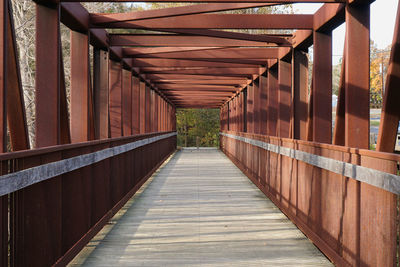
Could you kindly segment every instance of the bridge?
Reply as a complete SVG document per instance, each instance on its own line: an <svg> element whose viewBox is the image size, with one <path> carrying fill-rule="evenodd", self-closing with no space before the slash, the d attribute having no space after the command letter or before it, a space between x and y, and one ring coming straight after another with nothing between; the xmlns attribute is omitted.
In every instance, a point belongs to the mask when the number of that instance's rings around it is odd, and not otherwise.
<svg viewBox="0 0 400 267"><path fill-rule="evenodd" d="M399 207L400 179L398 172L400 157L394 150L400 115L400 80L400 7L397 13L376 150L372 150L369 143L370 83L370 0L256 0L246 1L224 0L189 0L193 5L124 13L89 13L78 0L36 0L35 115L35 146L30 146L11 0L0 0L2 19L0 23L0 119L1 169L0 190L0 266L115 266L204 265L219 266L276 265L399 266ZM177 108L216 108L220 110L220 149L185 149L177 151L176 112ZM346 32L337 107L333 127L332 94L332 30L346 22ZM315 14L252 14L232 11L263 7L274 7L297 2L324 3ZM61 40L61 23L70 29L70 80L67 84Z"/></svg>

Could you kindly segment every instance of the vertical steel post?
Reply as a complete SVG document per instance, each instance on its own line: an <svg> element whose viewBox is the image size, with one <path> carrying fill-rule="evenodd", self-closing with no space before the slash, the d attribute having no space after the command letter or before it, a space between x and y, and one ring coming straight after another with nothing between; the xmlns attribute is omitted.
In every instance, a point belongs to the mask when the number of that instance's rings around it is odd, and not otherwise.
<svg viewBox="0 0 400 267"><path fill-rule="evenodd" d="M369 53L370 49L369 45L370 31L370 8L369 4L359 4L357 5L346 5L346 53L347 59L345 63L345 78L346 82L345 89L346 93L345 97L346 101L345 129L345 146L369 149Z"/></svg>
<svg viewBox="0 0 400 267"><path fill-rule="evenodd" d="M277 136L277 131L278 109L278 67L276 66L272 66L274 67L268 69L268 97L267 101L268 105L267 110L267 135L272 136Z"/></svg>
<svg viewBox="0 0 400 267"><path fill-rule="evenodd" d="M124 69L122 71L122 106L123 128L123 136L128 136L132 135L132 75L131 71Z"/></svg>
<svg viewBox="0 0 400 267"><path fill-rule="evenodd" d="M74 143L87 141L90 139L89 126L89 96L90 98L89 89L90 78L89 49L89 40L88 35L74 31L70 31L71 51L71 116L70 120L71 126L71 141Z"/></svg>
<svg viewBox="0 0 400 267"><path fill-rule="evenodd" d="M132 134L139 134L140 130L140 82L139 78L135 77L133 77L132 82Z"/></svg>
<svg viewBox="0 0 400 267"><path fill-rule="evenodd" d="M111 137L113 138L122 136L122 76L122 67L121 63L110 59L109 68L109 109L110 123Z"/></svg>
<svg viewBox="0 0 400 267"><path fill-rule="evenodd" d="M260 86L260 81L258 77L253 83L253 95L254 95L253 99L254 103L253 111L254 131L254 133L259 134L260 132L260 116L259 112L260 106L260 91L261 93Z"/></svg>
<svg viewBox="0 0 400 267"><path fill-rule="evenodd" d="M53 8L37 4L36 7L36 147L44 147L59 144L60 132L59 118L60 100L60 27L59 17L60 13L58 4Z"/></svg>
<svg viewBox="0 0 400 267"><path fill-rule="evenodd" d="M260 97L259 112L260 128L259 133L263 135L267 135L267 113L268 95L268 91L267 93L268 87L268 78L263 75L259 77L259 85Z"/></svg>
<svg viewBox="0 0 400 267"><path fill-rule="evenodd" d="M7 96L6 92L7 86L7 63L8 57L7 44L8 40L7 31L7 26L8 22L7 18L8 4L8 0L0 0L0 14L2 14L2 18L0 26L0 95L0 124L1 122L0 139L1 153L7 152L7 104L6 100ZM8 200L8 196L0 197L0 217L1 215L0 224L0 266L8 266Z"/></svg>
<svg viewBox="0 0 400 267"><path fill-rule="evenodd" d="M346 52L345 54L346 49L344 49L343 59L342 61L340 81L339 83L338 98L336 110L336 114L334 131L333 136L333 144L335 145L339 145L344 146L345 144L345 89L345 78Z"/></svg>
<svg viewBox="0 0 400 267"><path fill-rule="evenodd" d="M279 86L278 95L278 100L279 104L278 109L278 133L280 137L286 138L290 138L290 124L291 120L290 116L291 104L291 78L292 73L291 64L282 60L278 60L278 82Z"/></svg>
<svg viewBox="0 0 400 267"><path fill-rule="evenodd" d="M248 85L247 88L247 131L250 133L254 133L254 81L253 83Z"/></svg>
<svg viewBox="0 0 400 267"><path fill-rule="evenodd" d="M109 63L108 52L101 50L97 48L94 48L94 62L93 64L94 68L93 72L94 90L94 95L95 119L96 139L102 139L109 138L109 87Z"/></svg>
<svg viewBox="0 0 400 267"><path fill-rule="evenodd" d="M145 83L141 82L140 83L140 133L142 134L146 132L146 120L145 122L146 114L146 87Z"/></svg>
<svg viewBox="0 0 400 267"><path fill-rule="evenodd" d="M293 112L294 120L293 127L294 134L293 136L295 139L306 140L307 113L308 111L307 105L308 93L308 58L306 53L300 50L294 49L293 54Z"/></svg>
<svg viewBox="0 0 400 267"><path fill-rule="evenodd" d="M324 32L314 31L314 47L313 56L314 60L313 71L313 135L313 141L324 143L332 143L332 32Z"/></svg>

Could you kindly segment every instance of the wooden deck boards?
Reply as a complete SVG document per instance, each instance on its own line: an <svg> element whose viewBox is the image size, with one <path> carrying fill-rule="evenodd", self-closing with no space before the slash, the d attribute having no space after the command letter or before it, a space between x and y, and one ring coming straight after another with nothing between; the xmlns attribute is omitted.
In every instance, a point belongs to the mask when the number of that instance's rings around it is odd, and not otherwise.
<svg viewBox="0 0 400 267"><path fill-rule="evenodd" d="M70 266L332 266L328 259L289 221L271 201L267 199L223 153L215 149L187 149L178 152L165 164L157 172L93 240L85 248L70 264Z"/></svg>

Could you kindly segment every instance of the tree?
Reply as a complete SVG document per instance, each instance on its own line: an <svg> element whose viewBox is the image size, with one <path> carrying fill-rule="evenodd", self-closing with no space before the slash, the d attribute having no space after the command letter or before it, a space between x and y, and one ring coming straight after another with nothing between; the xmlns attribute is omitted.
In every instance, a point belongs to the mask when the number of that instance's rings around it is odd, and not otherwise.
<svg viewBox="0 0 400 267"><path fill-rule="evenodd" d="M389 62L390 54L390 46L384 49L378 49L375 43L371 39L370 46L370 99L371 107L380 108L382 104L382 98L384 91L385 82L387 70Z"/></svg>
<svg viewBox="0 0 400 267"><path fill-rule="evenodd" d="M209 147L215 147L219 145L219 109L178 109L176 113L177 115L178 146L197 146L197 138L200 146Z"/></svg>

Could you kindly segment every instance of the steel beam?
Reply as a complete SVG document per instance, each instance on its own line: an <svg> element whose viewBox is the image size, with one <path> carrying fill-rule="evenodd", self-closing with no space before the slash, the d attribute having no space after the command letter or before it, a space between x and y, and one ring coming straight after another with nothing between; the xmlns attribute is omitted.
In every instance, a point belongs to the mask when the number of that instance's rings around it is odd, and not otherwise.
<svg viewBox="0 0 400 267"><path fill-rule="evenodd" d="M210 34L210 30L192 30L194 34L198 33L203 34L216 35L214 36L189 35L163 34L110 34L110 46L134 46L143 47L160 46L183 47L211 47L216 46L220 47L251 46L270 46L277 42L289 43L283 38L272 36L263 36L259 35L252 36L242 35L238 36L238 34L229 32L224 33L221 31L212 31ZM257 36L261 40L258 41ZM230 38L225 38L229 36ZM250 39L252 40L245 40Z"/></svg>
<svg viewBox="0 0 400 267"><path fill-rule="evenodd" d="M122 72L122 106L123 132L123 136L128 136L132 135L132 75L131 71L130 71L123 69Z"/></svg>
<svg viewBox="0 0 400 267"><path fill-rule="evenodd" d="M89 123L89 88L90 78L89 73L90 69L89 56L89 39L88 35L73 31L71 31L71 119L71 139L72 143L83 142L90 140Z"/></svg>
<svg viewBox="0 0 400 267"><path fill-rule="evenodd" d="M17 45L14 30L14 22L12 16L11 6L5 3L7 8L5 16L6 18L6 38L3 39L6 44L6 55L2 57L6 63L7 61L5 75L6 90L7 118L9 130L11 147L11 151L25 150L30 148L25 109L24 98L22 84L20 74L20 70L17 49Z"/></svg>
<svg viewBox="0 0 400 267"><path fill-rule="evenodd" d="M332 143L332 32L324 32L314 31L313 74L313 129L313 141L323 143Z"/></svg>
<svg viewBox="0 0 400 267"><path fill-rule="evenodd" d="M49 8L41 5L37 5L36 12L36 147L41 147L59 144L60 134L59 116L60 80L60 46L59 37L60 33L59 22L59 7L55 8Z"/></svg>
<svg viewBox="0 0 400 267"><path fill-rule="evenodd" d="M108 102L109 94L109 80L108 82L109 76L108 74L109 70L109 63L108 52L95 48L94 51L94 64L93 62L94 70L93 78L94 84L94 97L95 117L96 121L95 125L96 133L96 139L103 139L108 138L110 133L109 120L109 100Z"/></svg>
<svg viewBox="0 0 400 267"><path fill-rule="evenodd" d="M244 9L275 5L274 3L270 4L266 3L227 3L223 4L217 3L213 3L209 4L201 4L175 7L140 11L128 12L124 13L98 14L90 14L90 22L94 25L99 24L120 22L127 21L134 21L144 19L150 19L166 17L170 17L195 14L233 10L240 9Z"/></svg>
<svg viewBox="0 0 400 267"><path fill-rule="evenodd" d="M133 77L132 82L132 129L132 134L139 134L140 132L140 82L139 78L135 77Z"/></svg>
<svg viewBox="0 0 400 267"><path fill-rule="evenodd" d="M110 128L111 138L119 137L122 136L122 67L121 63L113 60L109 60L109 112Z"/></svg>
<svg viewBox="0 0 400 267"><path fill-rule="evenodd" d="M293 106L294 120L293 124L294 128L294 139L306 140L306 131L307 115L308 107L307 109L308 87L308 58L306 53L297 49L293 49L293 78Z"/></svg>
<svg viewBox="0 0 400 267"><path fill-rule="evenodd" d="M278 90L279 86L278 79L278 68L279 67L275 66L273 67L268 69L268 84L267 117L267 135L272 136L277 136L277 130L278 110L279 107L278 102Z"/></svg>
<svg viewBox="0 0 400 267"><path fill-rule="evenodd" d="M338 98L336 110L336 114L334 131L333 136L333 144L335 145L339 145L344 146L345 144L345 112L346 114L345 107L345 67L347 58L346 55L346 50L344 47L344 52L341 67L341 74L340 78L338 94ZM345 47L346 45L346 39L345 41Z"/></svg>
<svg viewBox="0 0 400 267"><path fill-rule="evenodd" d="M369 53L370 49L369 45L370 31L370 6L368 4L357 6L346 6L346 54L347 58L345 63L346 76L345 74L346 84L345 88L346 92L346 112L345 121L346 129L345 140L345 145L351 147L364 148L369 149Z"/></svg>
<svg viewBox="0 0 400 267"><path fill-rule="evenodd" d="M291 109L291 102L292 96L291 98L292 86L292 72L291 64L287 62L280 60L278 63L278 82L279 86L278 95L278 113L277 130L279 137L288 138L290 137Z"/></svg>
<svg viewBox="0 0 400 267"><path fill-rule="evenodd" d="M146 96L145 91L146 93L146 87L145 83L141 82L140 83L140 122L140 132L141 134L146 132L146 122L145 118L146 104Z"/></svg>
<svg viewBox="0 0 400 267"><path fill-rule="evenodd" d="M139 20L131 22L125 22L105 23L100 26L93 25L93 27L108 28L133 29L147 29L151 28L156 29L267 29L313 29L313 15L274 14L200 14L198 15L190 15L173 17Z"/></svg>

